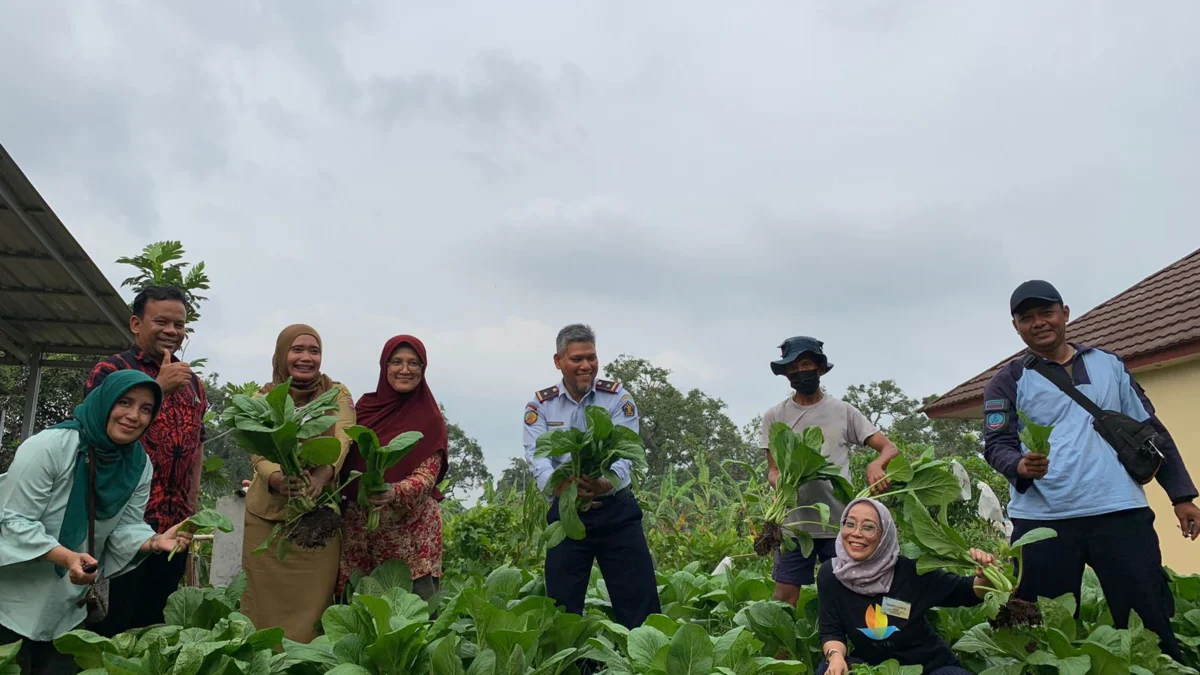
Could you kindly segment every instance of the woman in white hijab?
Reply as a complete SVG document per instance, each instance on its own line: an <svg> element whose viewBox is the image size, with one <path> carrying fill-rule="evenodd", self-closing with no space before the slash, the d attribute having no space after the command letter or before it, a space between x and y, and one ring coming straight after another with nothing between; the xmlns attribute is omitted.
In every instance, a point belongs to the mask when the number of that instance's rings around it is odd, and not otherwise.
<svg viewBox="0 0 1200 675"><path fill-rule="evenodd" d="M873 499L855 499L843 512L841 532L835 542L836 557L822 565L817 578L820 613L819 629L826 661L816 670L816 675L847 675L851 661L876 665L893 658L903 665L920 665L926 675L970 675L926 619L926 612L935 607L975 606L981 602L985 592L978 587L987 585L979 570L974 578L939 570L918 575L915 562L900 555L896 526L887 507ZM994 556L972 548L971 556L981 566L994 564ZM854 644L854 658L847 654L847 642Z"/></svg>

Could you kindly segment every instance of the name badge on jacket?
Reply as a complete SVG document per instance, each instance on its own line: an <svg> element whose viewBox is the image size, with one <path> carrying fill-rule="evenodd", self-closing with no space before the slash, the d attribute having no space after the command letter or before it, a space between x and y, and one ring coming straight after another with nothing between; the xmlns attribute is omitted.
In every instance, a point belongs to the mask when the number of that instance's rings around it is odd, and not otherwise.
<svg viewBox="0 0 1200 675"><path fill-rule="evenodd" d="M909 619L911 608L910 603L897 600L888 597L884 597L882 603L883 614L902 619Z"/></svg>

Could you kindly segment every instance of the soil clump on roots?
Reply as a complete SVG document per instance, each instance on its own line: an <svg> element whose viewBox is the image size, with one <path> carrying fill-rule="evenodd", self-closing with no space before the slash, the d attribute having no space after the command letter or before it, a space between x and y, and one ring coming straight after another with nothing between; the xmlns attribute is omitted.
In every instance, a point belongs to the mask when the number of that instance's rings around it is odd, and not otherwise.
<svg viewBox="0 0 1200 675"><path fill-rule="evenodd" d="M340 530L343 522L341 516L328 507L320 507L300 517L296 525L286 537L296 546L309 550L323 548Z"/></svg>
<svg viewBox="0 0 1200 675"><path fill-rule="evenodd" d="M988 621L994 629L1008 627L1015 628L1023 625L1028 626L1038 626L1042 624L1043 618L1039 608L1036 604L1013 597L1006 604L1001 606L996 618Z"/></svg>
<svg viewBox="0 0 1200 675"><path fill-rule="evenodd" d="M761 557L765 557L774 553L779 550L783 542L783 536L782 527L776 523L765 523L762 529L754 541L753 547L756 554Z"/></svg>

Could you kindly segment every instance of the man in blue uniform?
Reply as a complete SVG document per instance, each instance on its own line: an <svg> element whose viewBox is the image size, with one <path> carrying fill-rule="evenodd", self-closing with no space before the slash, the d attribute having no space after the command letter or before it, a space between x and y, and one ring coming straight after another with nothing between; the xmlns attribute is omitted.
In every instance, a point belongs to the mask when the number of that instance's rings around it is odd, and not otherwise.
<svg viewBox="0 0 1200 675"><path fill-rule="evenodd" d="M642 624L648 615L661 612L652 560L642 528L642 512L630 488L630 461L620 460L611 466L619 481L615 486L604 478L578 478L580 497L593 499L593 506L581 515L587 534L583 540L565 539L547 552L545 567L547 594L570 613L582 614L593 563L598 561L618 622L631 629ZM585 409L591 405L608 409L613 423L639 431L637 404L619 383L596 379L599 369L594 333L586 325L574 324L559 331L554 362L563 375L559 384L537 392L524 410L524 453L540 490L552 489L555 496L548 517L549 524L558 520L558 496L568 483L547 486L553 472L567 457L534 459L537 438L545 432L568 428L587 430Z"/></svg>
<svg viewBox="0 0 1200 675"><path fill-rule="evenodd" d="M1126 627L1131 609L1138 613L1146 627L1159 635L1162 651L1179 661L1180 651L1170 623L1175 607L1162 567L1160 546L1144 490L1126 471L1114 450L1094 428L1091 415L1038 370L1072 385L1104 410L1115 411L1151 425L1160 436L1159 448L1163 462L1155 478L1171 499L1183 536L1194 540L1200 532L1200 511L1193 502L1198 493L1167 430L1156 417L1151 402L1117 355L1065 340L1069 311L1055 287L1044 281L1029 281L1018 287L1009 300L1013 324L1033 358L1011 361L992 378L985 390L985 458L1011 482L1009 514L1014 525L1013 540L1040 526L1055 529L1058 537L1027 546L1022 553L1026 568L1018 594L1024 600L1035 601L1038 596L1055 597L1071 592L1078 602L1085 564L1094 568L1118 628ZM1020 410L1035 424L1052 426L1049 455L1033 452L1020 441Z"/></svg>

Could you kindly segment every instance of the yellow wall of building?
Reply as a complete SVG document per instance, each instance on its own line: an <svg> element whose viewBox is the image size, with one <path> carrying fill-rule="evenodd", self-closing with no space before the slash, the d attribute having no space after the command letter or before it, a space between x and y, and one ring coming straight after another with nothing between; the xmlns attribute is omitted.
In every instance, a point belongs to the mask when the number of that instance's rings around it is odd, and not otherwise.
<svg viewBox="0 0 1200 675"><path fill-rule="evenodd" d="M1200 409L1200 359L1135 373L1136 378L1146 391L1160 419L1173 436L1194 482L1200 485L1200 425L1196 424L1197 413ZM1184 540L1170 502L1162 488L1156 482L1145 486L1148 499L1156 515L1155 526L1161 545L1164 564L1180 574L1200 574L1200 540Z"/></svg>

